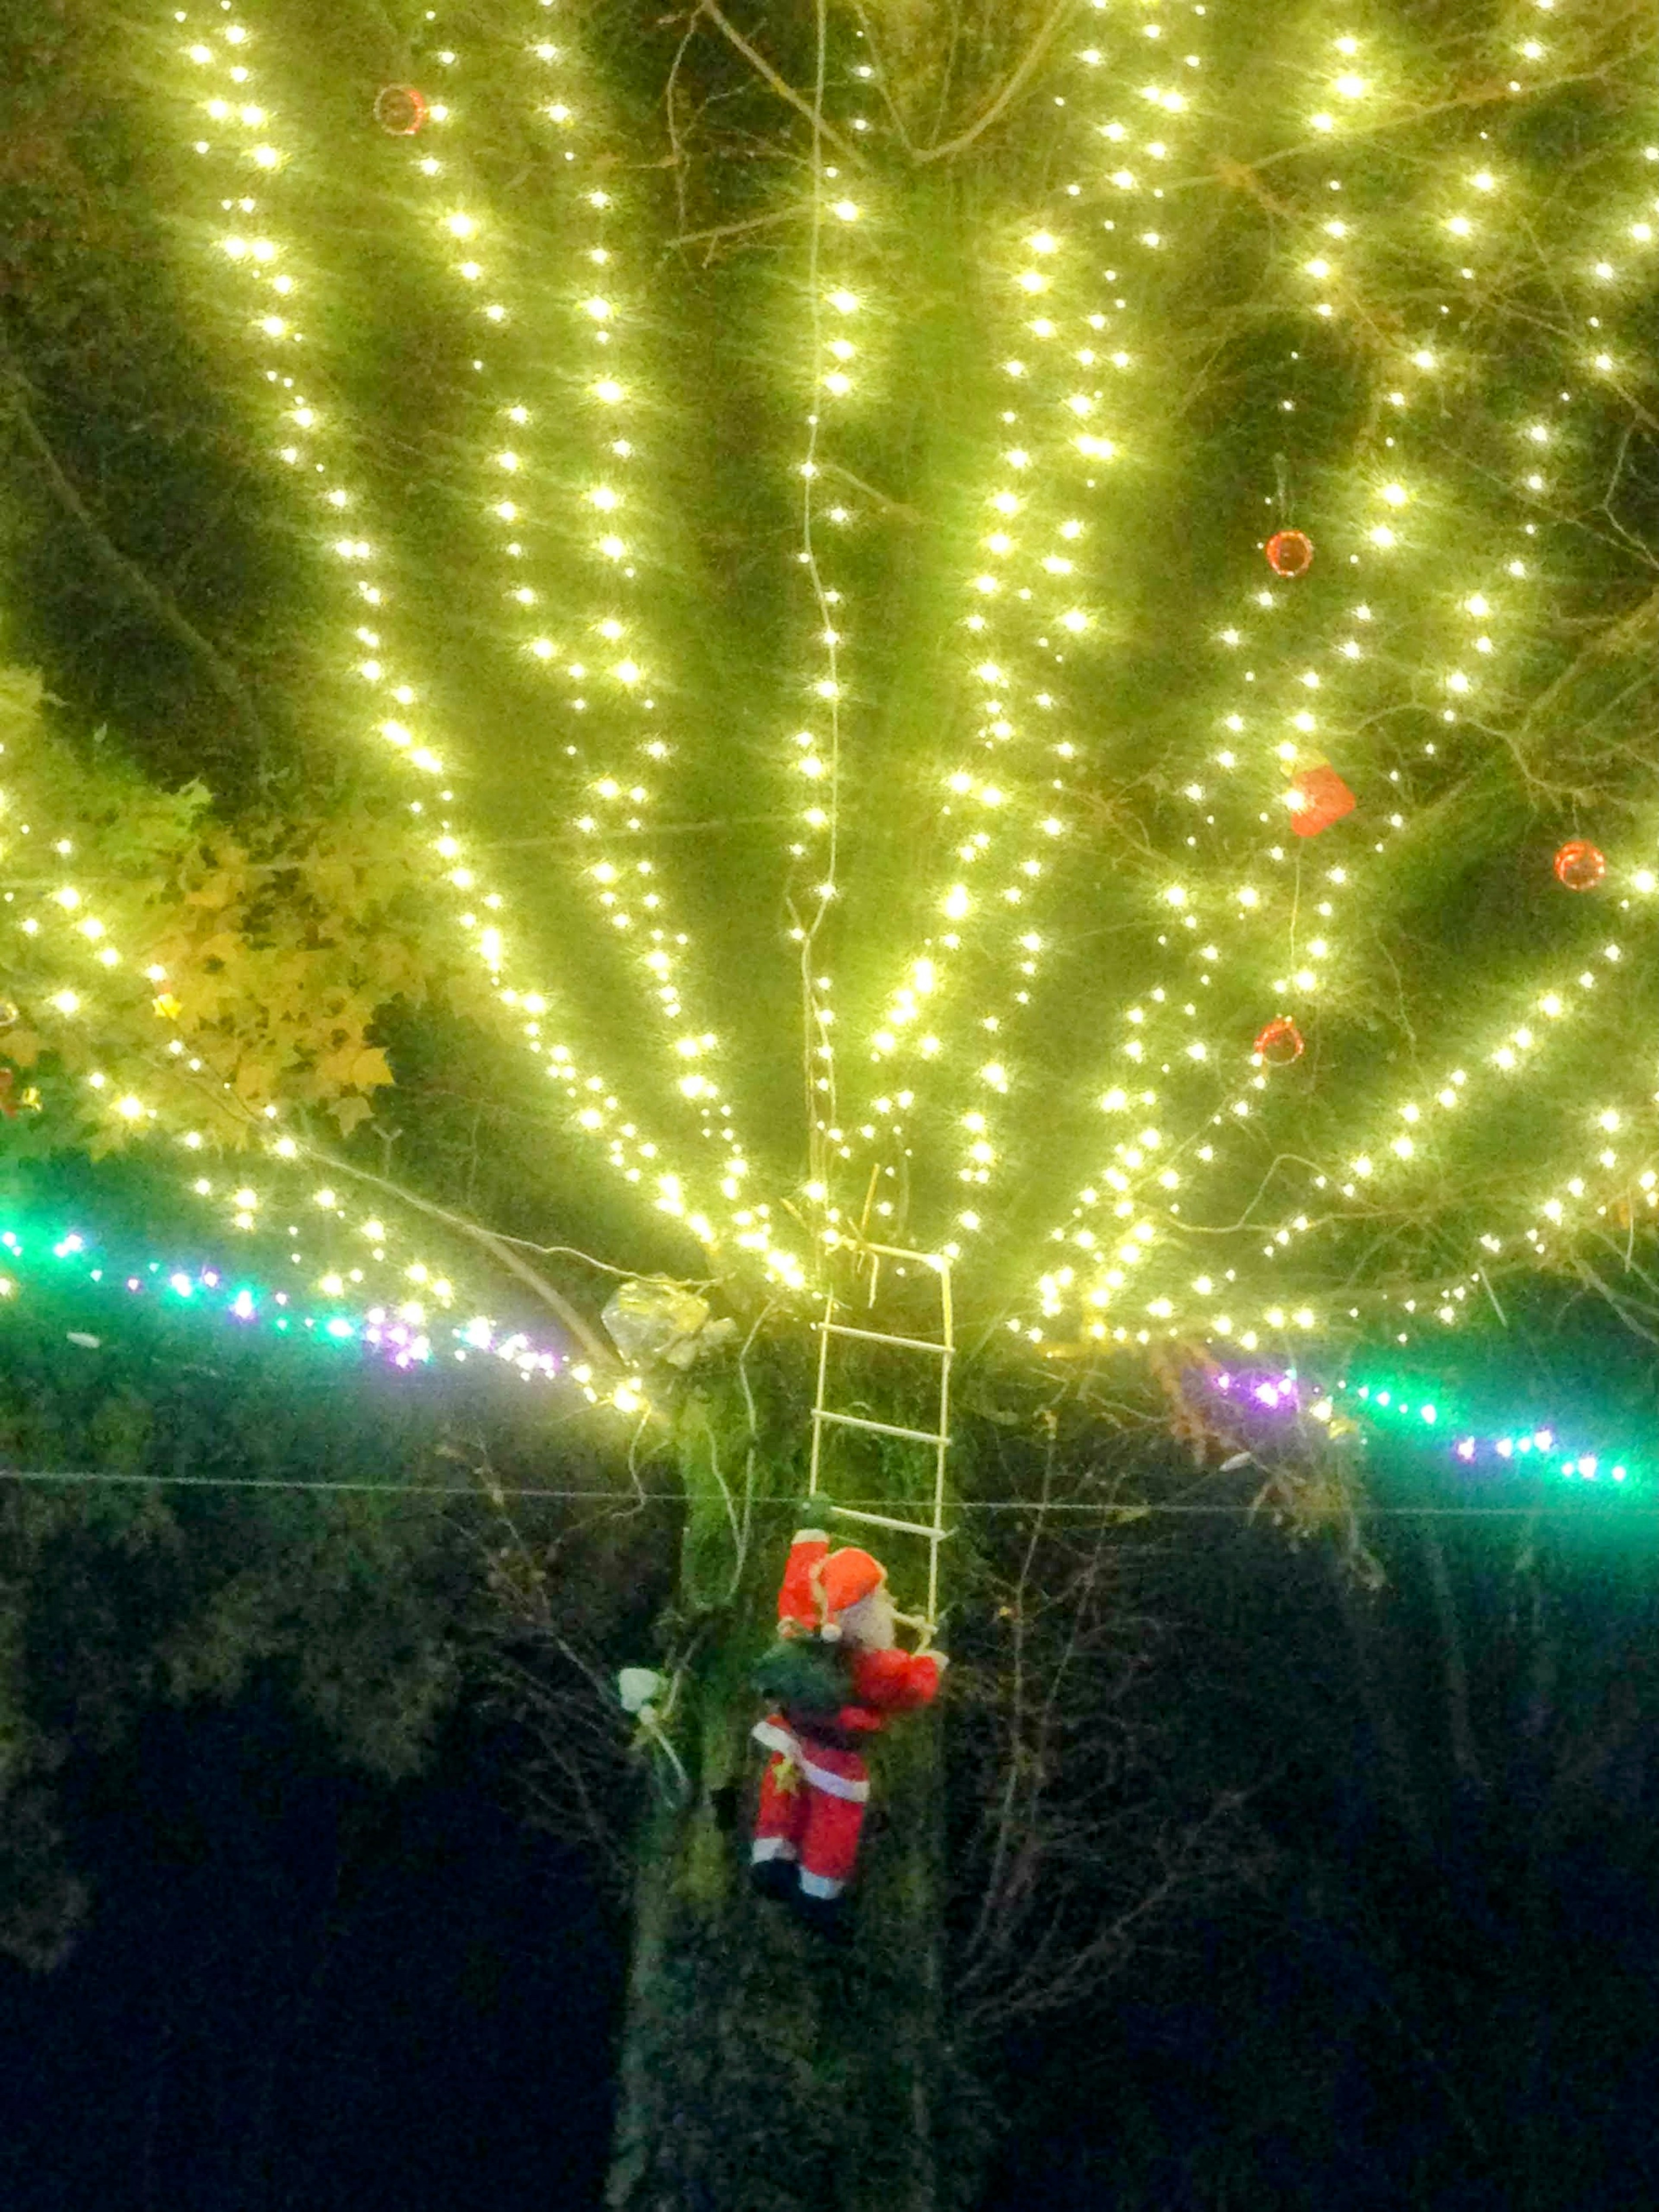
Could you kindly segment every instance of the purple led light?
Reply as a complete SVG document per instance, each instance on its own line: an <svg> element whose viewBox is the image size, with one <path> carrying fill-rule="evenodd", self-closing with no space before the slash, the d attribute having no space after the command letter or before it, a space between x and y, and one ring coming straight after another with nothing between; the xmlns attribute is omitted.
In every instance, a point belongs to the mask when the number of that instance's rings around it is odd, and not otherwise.
<svg viewBox="0 0 1659 2212"><path fill-rule="evenodd" d="M436 1355L432 1339L417 1321L392 1321L383 1306L372 1309L360 1322L340 1316L313 1316L294 1309L290 1293L246 1287L235 1291L221 1308L214 1298L213 1310L248 1327L267 1327L285 1334L293 1324L288 1316L272 1310L289 1308L293 1318L309 1334L368 1345L402 1371L431 1362ZM482 1319L452 1333L489 1351L526 1380L562 1377L567 1363L558 1353L537 1347L522 1330L496 1338L496 1324ZM228 1287L222 1272L210 1266L190 1271L153 1259L143 1272L122 1275L118 1269L109 1275L110 1286L123 1283L130 1295L140 1294L151 1285L170 1291L184 1306L205 1304L200 1294ZM85 1265L93 1242L81 1231L69 1231L44 1238L57 1260L82 1262L68 1271L95 1285L106 1281L106 1268ZM26 1243L14 1229L0 1228L0 1248L21 1261Z"/></svg>

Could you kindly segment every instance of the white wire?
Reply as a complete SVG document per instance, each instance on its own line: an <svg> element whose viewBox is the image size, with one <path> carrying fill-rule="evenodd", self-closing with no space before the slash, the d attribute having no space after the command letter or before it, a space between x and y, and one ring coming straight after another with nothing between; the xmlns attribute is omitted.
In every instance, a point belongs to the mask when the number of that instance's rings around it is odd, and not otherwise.
<svg viewBox="0 0 1659 2212"><path fill-rule="evenodd" d="M112 1470L0 1470L0 1485L149 1487L210 1491L313 1492L320 1494L366 1494L393 1498L438 1497L493 1503L496 1493L464 1485L315 1479L166 1475ZM958 1501L957 1511L1097 1516L1103 1521L1127 1522L1154 1516L1222 1518L1261 1517L1257 1505L1152 1502L1115 1504L1103 1501L1048 1501L1007 1498ZM1359 1510L1361 1519L1381 1517L1522 1518L1537 1515L1583 1514L1595 1500L1582 1493L1571 1502L1505 1506L1367 1504ZM637 1505L641 1501L684 1504L682 1490L623 1491L613 1488L530 1486L501 1489L498 1494L507 1500L562 1500ZM1642 1506L1608 1491L1621 1516L1659 1518L1659 1503ZM872 1509L908 1504L907 1498L875 1497L847 1501ZM757 1507L793 1513L796 1500L755 1500Z"/></svg>

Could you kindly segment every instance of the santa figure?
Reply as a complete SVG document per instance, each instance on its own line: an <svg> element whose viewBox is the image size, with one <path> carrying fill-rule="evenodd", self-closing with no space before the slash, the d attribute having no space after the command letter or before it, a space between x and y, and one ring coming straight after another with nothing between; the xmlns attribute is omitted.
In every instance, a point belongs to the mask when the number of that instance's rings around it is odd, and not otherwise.
<svg viewBox="0 0 1659 2212"><path fill-rule="evenodd" d="M861 1744L884 1728L891 1714L922 1707L934 1698L947 1660L923 1649L914 1655L897 1648L896 1615L884 1566L867 1552L851 1547L831 1553L824 1532L805 1528L794 1535L778 1597L779 1642L756 1678L780 1703L751 1733L773 1754L763 1774L751 1855L751 1879L758 1890L787 1902L809 1926L830 1937L841 1936L841 1900L854 1872L870 1784Z"/></svg>

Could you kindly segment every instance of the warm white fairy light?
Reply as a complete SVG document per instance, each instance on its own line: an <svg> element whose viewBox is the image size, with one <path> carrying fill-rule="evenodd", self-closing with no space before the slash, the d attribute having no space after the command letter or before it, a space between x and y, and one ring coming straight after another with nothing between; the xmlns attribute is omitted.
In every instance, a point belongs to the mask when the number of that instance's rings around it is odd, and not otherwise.
<svg viewBox="0 0 1659 2212"><path fill-rule="evenodd" d="M1460 487L1435 422L1485 372L1460 313L1428 305L1402 330L1389 295L1401 250L1425 256L1451 301L1510 249L1522 194L1484 115L1389 208L1348 212L1341 157L1364 134L1411 125L1397 95L1408 76L1381 40L1332 14L1328 43L1311 49L1297 111L1322 172L1279 228L1286 293L1309 330L1340 323L1373 386L1365 450L1297 493L1317 510L1321 591L1341 562L1354 586L1316 617L1259 573L1223 632L1213 715L1160 763L1181 827L1133 878L1158 956L1094 1042L1113 1073L1101 1160L1043 1290L1043 1323L1082 1309L1113 1341L1142 1340L1189 1317L1248 1347L1260 1331L1312 1328L1319 1309L1267 1286L1313 1249L1322 1209L1341 1213L1342 1182L1371 1206L1435 1173L1442 1128L1479 1126L1488 1103L1571 1047L1591 991L1611 991L1611 955L1540 987L1525 1016L1449 1051L1443 1075L1368 1115L1341 1160L1307 1168L1321 1197L1277 1191L1255 1254L1196 1265L1186 1223L1230 1190L1289 1119L1293 1086L1251 1055L1252 1035L1273 1014L1312 1027L1322 1004L1351 1006L1367 989L1368 941L1354 923L1387 884L1400 845L1478 753L1469 727L1506 728L1523 685L1547 573L1530 520L1471 562L1458 543ZM1024 1094L1020 1022L1030 980L1065 937L1100 850L1079 814L1079 787L1110 759L1109 740L1082 729L1041 663L1111 636L1111 578L1127 550L1067 489L1130 458L1153 423L1127 364L1159 355L1152 317L1126 347L1128 289L1164 283L1183 245L1178 120L1188 110L1188 30L1155 11L1111 29L1132 57L1088 47L1064 88L1076 107L1088 86L1089 197L1044 207L1009 258L1006 442L964 562L960 679L980 719L942 775L940 848L924 863L929 931L894 964L879 1006L836 1030L830 929L802 923L809 1048L823 1087L811 1186L835 1205L836 1162L866 1143L890 1158L927 1125L966 1182L951 1218L964 1240L998 1221L993 1183L1038 1103ZM780 732L809 915L833 915L842 726L870 617L835 599L834 532L864 522L834 465L835 430L876 396L868 335L883 314L878 258L838 264L813 286L812 441L800 469L815 601L799 727ZM647 535L634 454L612 453L586 488L596 550L619 571L616 611L576 640L568 600L514 578L507 603L527 659L556 687L580 666L586 714L604 681L622 704L651 696L659 661L621 589ZM1642 339L1614 329L1653 230L1650 205L1585 210L1559 258L1588 298L1577 376L1615 380ZM613 751L587 799L588 890L626 935L667 895L633 842L662 774ZM372 692L390 692L385 738L431 775L441 765L381 635L374 532L330 490L343 571L366 604L354 665ZM635 430L625 255L604 231L572 311L584 343L608 357L587 392L605 428ZM1543 518L1581 465L1568 402L1541 389L1516 422L1492 502ZM447 253L486 319L510 313L490 204L452 173L433 185L450 222ZM276 352L305 345L307 277L248 212L246 252L224 258L258 290L257 337ZM1289 771L1316 752L1364 787L1361 813L1329 846L1293 836ZM524 538L544 499L535 432L508 414L493 426L489 509ZM218 27L189 72L219 102L213 131L252 132L236 157L247 168L283 139L248 80L218 82ZM875 188L823 167L815 232L853 254L888 220ZM446 823L441 861L484 961L498 964L514 935L477 883L478 859ZM587 102L566 82L562 48L534 49L535 97L561 152L582 150ZM680 1005L687 949L671 931L647 965L670 1036L707 1035ZM1560 1235L1598 1185L1572 1172L1539 1200L1537 1235ZM1557 66L1540 39L1510 39L1501 56L1518 94ZM605 1133L621 1108L574 1068L559 1077L585 1124ZM1408 710L1437 733L1410 762L1374 731ZM1115 264L1095 329L1077 329L1077 299L1103 259ZM680 1077L699 1118L718 1094L699 1054ZM506 993L547 1060L544 1000ZM1602 1122L1594 1131L1594 1168L1613 1175L1625 1139ZM1615 867L1620 897L1651 900L1654 871ZM316 425L295 412L284 449L306 467ZM1451 572L1442 605L1424 590L1426 561ZM1440 1312L1456 1316L1465 1286L1449 1285Z"/></svg>
<svg viewBox="0 0 1659 2212"><path fill-rule="evenodd" d="M655 1202L707 1243L716 1236L710 1209L691 1199L685 1176L663 1169L660 1147L642 1138L602 1078L580 1076L568 1045L550 1045L539 1033L530 1044L564 1096L580 1091L595 1100L577 1115L578 1125L599 1135L611 1161L628 1181L655 1193ZM375 549L370 540L355 538L339 541L335 550L356 572L354 591L370 619L357 625L356 641L369 650L357 665L366 683L406 710L420 700L421 687L386 666L382 625L389 621L386 589L374 573ZM289 467L305 467L312 452L331 450L326 411L298 390L285 350L264 374L283 396L281 458ZM524 989L506 977L507 938L497 924L479 920L475 903L459 916L503 1003L512 1012L532 1000L546 1009L550 994ZM260 233L242 252L222 242L225 264L256 280L292 256L268 233L272 226L258 203L245 195L228 205L243 218L260 217ZM434 779L445 772L445 763L400 713L379 721L377 733L414 768ZM472 210L451 205L439 227L450 240L480 241L488 227ZM319 497L331 514L356 501L351 486L334 482L325 460L308 471L317 475ZM252 328L263 338L292 349L304 337L288 317L251 317ZM666 933L655 964L673 966L680 934ZM608 514L622 505L620 494L600 486L595 505ZM481 261L456 264L468 283L478 283L485 273ZM435 172L425 160L416 165L416 173L430 179ZM491 892L482 903L500 908L500 896ZM250 72L243 66L238 82L246 87ZM615 540L615 558L622 559L624 548ZM295 428L304 434L305 445L293 439Z"/></svg>
<svg viewBox="0 0 1659 2212"><path fill-rule="evenodd" d="M1115 459L1122 440L1101 424L1118 391L1095 378L1131 372L1137 356L1121 342L1130 328L1114 308L1115 345L1103 344L1113 292L1097 305L1089 296L1099 282L1079 204L1013 236L1008 267L1012 392L1003 476L984 493L988 525L979 543L995 566L969 573L963 630L974 689L982 698L975 752L951 774L942 818L961 840L945 859L952 874L935 896L943 928L925 946L930 986L925 1009L908 962L870 1037L875 1083L894 1061L927 1061L952 1085L976 1079L958 1057L970 1038L1001 1038L1017 1030L1053 929L1046 921L1060 894L1056 861L1073 823L1087 744L1069 734L1058 693L1066 659L1091 626L1088 608L1055 594L1073 591L1087 529L1073 501L1086 506L1096 471ZM958 1178L979 1188L992 1182L1001 1152L988 1132L971 1132L957 1152ZM1000 976L965 998L955 986L956 971L971 949L978 973ZM1139 131L1111 118L1093 125L1115 147L1139 140ZM1165 121L1139 142L1154 165L1170 155ZM1134 195L1142 181L1127 163L1113 170L1113 193ZM954 1224L973 1234L984 1218L976 1206ZM1184 100L1157 95L1166 116L1182 112ZM1094 563L1090 588L1098 594L1104 572ZM992 777L978 756L989 751L997 763ZM1066 198L1081 204L1082 187L1073 185Z"/></svg>
<svg viewBox="0 0 1659 2212"><path fill-rule="evenodd" d="M647 988L667 1029L679 1023L688 939L677 925L665 879L634 842L653 801L660 763L672 749L659 738L649 672L638 656L644 637L636 568L629 560L598 607L568 614L564 643L545 635L536 613L544 595L522 539L554 514L560 496L607 518L624 512L632 496L624 481L639 463L641 446L625 435L628 387L615 373L635 319L623 313L624 288L616 195L584 181L580 160L569 171L570 207L578 222L568 240L580 268L605 270L605 295L573 298L578 338L601 353L592 393L610 413L594 428L593 476L585 489L554 495L520 442L505 442L490 455L489 467L514 480L513 497L487 499L486 508L504 526L502 594L510 608L523 611L520 651L550 674L566 713L586 716L591 705L601 709L580 726L584 755L607 744L575 817L575 828L597 850L582 874L609 926L628 937L649 978ZM694 1106L703 1138L715 1141L726 1155L725 1180L744 1172L744 1154L717 1080L704 1073L694 1090L679 1082L678 1094ZM440 208L465 174L469 139L459 128L449 133L447 173L432 203ZM536 433L536 411L517 396L500 403L500 417L526 447ZM481 224L471 212L441 215L441 226L455 237L477 237ZM481 337L480 392L501 387L488 342ZM569 132L575 113L568 106L538 110ZM517 280L498 270L489 280L495 291L511 295ZM612 1160L628 1172L629 1153L612 1134ZM509 249L502 243L496 258L507 265ZM625 620L614 609L631 600Z"/></svg>
<svg viewBox="0 0 1659 2212"><path fill-rule="evenodd" d="M1045 1278L1044 1310L1050 1318L1066 1310L1074 1292L1075 1277L1062 1282L1061 1272ZM1380 489L1383 503L1397 512L1409 506L1412 494L1407 482L1390 477ZM1445 689L1455 699L1469 697L1474 687L1474 678L1468 670L1453 667L1442 678ZM1389 1157L1395 1161L1415 1157L1415 1147L1411 1137L1396 1138L1389 1148ZM1533 447L1547 446L1553 441L1547 424L1533 424L1524 429L1522 434ZM1497 647L1492 638L1483 634L1473 640L1474 651L1489 665ZM1468 612L1483 621L1490 615L1490 605L1479 592L1470 596ZM1127 1050L1144 1060L1146 1047L1142 1032L1127 1039ZM1428 370L1437 365L1431 349L1419 349L1417 366ZM1299 988L1308 988L1313 980L1314 970L1297 968L1294 978ZM1391 526L1376 540L1381 550L1391 546L1399 532ZM1350 639L1344 652L1344 658L1358 660L1362 654L1357 642ZM1459 1095L1455 1086L1449 1085L1443 1087L1442 1098L1449 1107ZM1239 910L1247 913L1260 905L1257 898L1243 896ZM1085 1228L1078 1232L1078 1242L1091 1244L1096 1241L1093 1231ZM1232 1101L1233 1112L1248 1111L1249 1099L1243 1097ZM1099 1191L1092 1189L1085 1194L1091 1207L1103 1202ZM1180 1312L1180 1301L1176 1301L1162 1318L1175 1318ZM1307 732L1310 728L1310 718L1297 717L1297 729ZM1525 574L1523 562L1510 563L1510 573L1518 576ZM1190 793L1196 801L1204 787L1194 781ZM1654 879L1650 872L1638 872L1640 882L1651 883ZM1328 264L1322 260L1316 273L1322 276L1330 273ZM1121 1197L1115 1202L1121 1211L1133 1202ZM1489 176L1483 179L1481 189L1489 189L1493 180ZM1459 1087L1468 1079L1461 1070L1455 1079ZM1276 1232L1276 1236L1288 1238L1291 1233L1287 1228ZM1458 225L1454 234L1468 235L1465 226ZM1212 1156L1215 1147L1207 1145L1199 1149ZM1521 481L1529 490L1537 489L1522 476ZM1229 633L1229 643L1237 643L1237 633ZM1108 1333L1097 1323L1093 1333L1099 1334ZM1121 1341L1126 1332L1120 1328L1115 1334ZM1640 888L1638 878L1632 878L1633 887ZM1565 1005L1558 994L1552 994L1555 1000ZM1231 756L1226 756L1229 767L1232 766ZM1121 1178L1127 1190L1129 1179ZM1200 1049L1205 1049L1202 1039L1199 1041Z"/></svg>

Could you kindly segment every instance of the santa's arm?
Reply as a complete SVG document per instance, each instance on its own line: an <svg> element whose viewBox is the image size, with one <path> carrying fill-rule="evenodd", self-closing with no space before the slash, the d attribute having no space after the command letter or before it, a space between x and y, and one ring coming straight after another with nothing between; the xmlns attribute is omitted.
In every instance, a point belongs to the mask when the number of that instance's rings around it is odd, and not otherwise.
<svg viewBox="0 0 1659 2212"><path fill-rule="evenodd" d="M929 1704L937 1694L943 1669L948 1662L943 1654L933 1653L912 1655L895 1648L860 1652L854 1664L854 1692L859 1703L878 1711L893 1712L915 1709Z"/></svg>
<svg viewBox="0 0 1659 2212"><path fill-rule="evenodd" d="M809 1528L798 1530L793 1535L778 1596L778 1621L782 1632L815 1632L820 1625L817 1592L812 1578L828 1554L828 1535L822 1530Z"/></svg>

